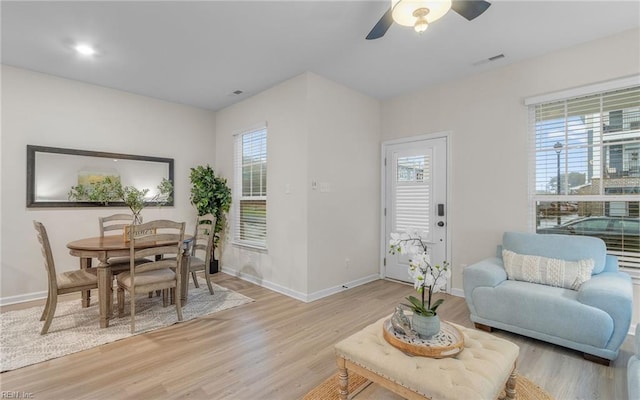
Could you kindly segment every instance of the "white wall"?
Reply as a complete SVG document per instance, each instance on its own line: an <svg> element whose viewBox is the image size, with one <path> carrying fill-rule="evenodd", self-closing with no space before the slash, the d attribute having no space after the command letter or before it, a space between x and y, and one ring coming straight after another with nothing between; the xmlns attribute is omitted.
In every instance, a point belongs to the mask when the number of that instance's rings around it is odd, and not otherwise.
<svg viewBox="0 0 640 400"><path fill-rule="evenodd" d="M307 124L307 92L306 75L302 74L239 103L219 111L216 116L216 172L227 178L234 198L230 215L235 212L235 181L233 165L234 135L268 122L267 150L268 154L267 169L267 249L266 253L232 245L233 229L231 225L223 247L222 266L225 271L243 276L258 283L298 298L304 297L307 292L307 194L306 190L307 172L307 163L306 159L308 135ZM290 193L285 193L285 185L289 185Z"/></svg>
<svg viewBox="0 0 640 400"><path fill-rule="evenodd" d="M379 278L380 186L380 103L376 100L314 74L308 74L309 92L309 108L308 179L306 189L309 193L308 222L309 226L308 251L309 295L354 281L375 279ZM314 180L318 185L315 190L310 190L310 184Z"/></svg>
<svg viewBox="0 0 640 400"><path fill-rule="evenodd" d="M527 231L529 227L528 182L528 112L522 101L527 97L632 75L640 73L640 30L631 30L620 34L477 75L388 100L382 103L382 135L384 140L442 131L452 131L452 195L449 219L452 235L453 292L462 293L462 270L464 266L493 255L504 231L509 230ZM639 320L640 299L636 297L635 321Z"/></svg>
<svg viewBox="0 0 640 400"><path fill-rule="evenodd" d="M26 208L26 144L173 158L175 163L175 206L162 208L148 207L142 212L145 220L164 218L188 221L188 230L192 229L196 213L189 201L189 168L201 164L214 163L215 141L215 114L209 111L167 102L3 65L2 70L2 111L1 162L2 189L1 198L1 285L0 300L4 303L45 295L47 279L34 229L31 221L35 219L44 223L49 233L57 269L63 271L78 268L78 259L70 256L65 243L80 238L98 235L98 217L129 209L123 208L52 208L42 209Z"/></svg>
<svg viewBox="0 0 640 400"><path fill-rule="evenodd" d="M217 113L216 169L233 184L233 135L266 121L268 125L268 180L267 251L261 252L233 245L228 238L222 260L224 270L303 300L311 300L341 289L343 284L364 282L378 277L379 185L379 102L314 74L305 73ZM345 258L350 258L349 268L345 267ZM318 187L312 189L311 181L316 181Z"/></svg>

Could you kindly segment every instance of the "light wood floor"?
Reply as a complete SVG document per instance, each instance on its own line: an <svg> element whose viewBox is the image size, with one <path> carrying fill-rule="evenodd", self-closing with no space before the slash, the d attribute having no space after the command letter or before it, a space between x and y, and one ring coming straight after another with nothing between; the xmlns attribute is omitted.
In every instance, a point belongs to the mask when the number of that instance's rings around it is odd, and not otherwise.
<svg viewBox="0 0 640 400"><path fill-rule="evenodd" d="M0 374L0 388L3 392L12 391L31 393L33 399L228 399L234 400L252 399L300 399L304 394L336 372L333 344L391 312L404 297L414 293L411 286L380 280L307 304L218 272L214 277L214 282L254 298L256 302L198 319L17 370ZM519 371L558 399L626 399L626 364L632 349L632 337L627 338L619 357L609 368L582 359L580 353L505 332L496 332L498 336L511 340L520 346ZM464 299L446 295L446 300L439 310L442 318L468 327L472 326Z"/></svg>

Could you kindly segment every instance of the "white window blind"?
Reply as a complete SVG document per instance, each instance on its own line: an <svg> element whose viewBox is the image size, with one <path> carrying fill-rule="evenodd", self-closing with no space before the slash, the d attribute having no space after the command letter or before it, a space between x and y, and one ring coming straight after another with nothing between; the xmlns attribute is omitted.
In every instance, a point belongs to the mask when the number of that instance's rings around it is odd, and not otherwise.
<svg viewBox="0 0 640 400"><path fill-rule="evenodd" d="M235 233L234 238L237 243L266 249L267 228L267 127L237 135L235 139L235 185L237 202L235 221Z"/></svg>
<svg viewBox="0 0 640 400"><path fill-rule="evenodd" d="M432 155L430 151L428 154L403 157L397 157L395 164L396 171L394 200L395 224L394 228L397 233L411 229L418 229L426 240L431 240L430 220L432 197L432 181L431 166Z"/></svg>
<svg viewBox="0 0 640 400"><path fill-rule="evenodd" d="M609 254L618 256L621 266L629 268L640 268L640 100L640 86L635 86L578 97L531 105L530 112L532 183L532 201L536 232L595 236L605 240Z"/></svg>

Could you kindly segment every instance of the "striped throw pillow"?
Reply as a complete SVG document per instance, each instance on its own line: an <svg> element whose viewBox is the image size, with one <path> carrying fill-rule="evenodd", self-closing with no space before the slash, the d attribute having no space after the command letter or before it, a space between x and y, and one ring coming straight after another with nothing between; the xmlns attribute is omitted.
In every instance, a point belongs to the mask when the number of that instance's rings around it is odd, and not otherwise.
<svg viewBox="0 0 640 400"><path fill-rule="evenodd" d="M594 267L594 259L589 259L574 261L569 261L532 255L519 254L508 250L503 250L502 254L506 272L509 279L565 288L574 290L578 290L583 283L590 279L592 271Z"/></svg>

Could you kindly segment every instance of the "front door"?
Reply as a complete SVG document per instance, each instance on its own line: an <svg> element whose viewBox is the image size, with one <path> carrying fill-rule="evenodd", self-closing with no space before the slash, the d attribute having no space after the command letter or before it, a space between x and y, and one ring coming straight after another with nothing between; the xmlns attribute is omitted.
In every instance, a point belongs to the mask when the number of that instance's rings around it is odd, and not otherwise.
<svg viewBox="0 0 640 400"><path fill-rule="evenodd" d="M423 238L428 244L432 263L441 265L447 258L447 137L436 138L385 145L385 232L386 250L384 270L384 277L407 282L411 281L408 272L409 258L405 255L392 255L388 253L388 243L391 232L400 232L414 228L425 233Z"/></svg>

